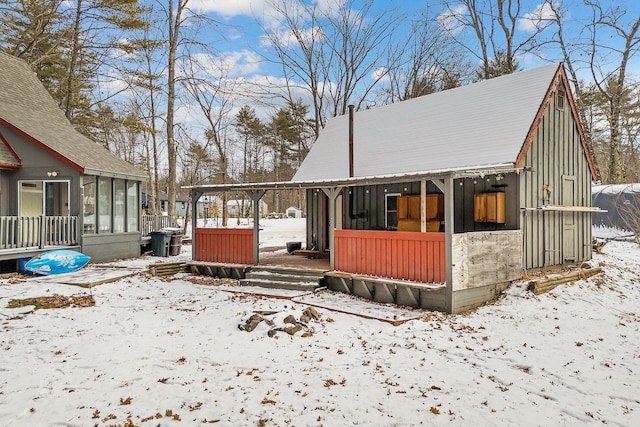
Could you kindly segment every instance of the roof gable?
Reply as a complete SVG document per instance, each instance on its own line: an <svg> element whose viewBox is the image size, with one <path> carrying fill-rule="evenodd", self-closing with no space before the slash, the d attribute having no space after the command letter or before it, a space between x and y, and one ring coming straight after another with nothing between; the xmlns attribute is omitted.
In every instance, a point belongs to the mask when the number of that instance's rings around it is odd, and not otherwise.
<svg viewBox="0 0 640 427"><path fill-rule="evenodd" d="M587 160L592 179L595 183L598 179L597 169L593 160L582 125L577 108L564 67L560 66L552 82L549 87L537 114L532 124L528 135L520 151L516 160L516 167L522 167L525 161L525 157L530 148L537 131L538 131L540 122L546 111L550 105L552 96L554 96L559 89L563 90L568 99L571 112L578 130L582 147Z"/></svg>
<svg viewBox="0 0 640 427"><path fill-rule="evenodd" d="M525 142L534 129L533 125L555 78L562 68L559 63L545 66L373 109L356 112L354 116L354 177L362 177L456 169L478 169L494 165L515 164L520 153L527 148ZM348 115L330 119L292 181L342 179L349 177L348 134Z"/></svg>
<svg viewBox="0 0 640 427"><path fill-rule="evenodd" d="M10 170L15 169L19 169L21 165L20 159L11 146L7 142L0 132L0 170L4 169L8 169Z"/></svg>
<svg viewBox="0 0 640 427"><path fill-rule="evenodd" d="M78 132L68 121L53 99L26 62L0 51L0 103L0 122L42 148L84 173L101 175L106 174L123 177L133 177L146 179L146 174L141 170L126 162Z"/></svg>

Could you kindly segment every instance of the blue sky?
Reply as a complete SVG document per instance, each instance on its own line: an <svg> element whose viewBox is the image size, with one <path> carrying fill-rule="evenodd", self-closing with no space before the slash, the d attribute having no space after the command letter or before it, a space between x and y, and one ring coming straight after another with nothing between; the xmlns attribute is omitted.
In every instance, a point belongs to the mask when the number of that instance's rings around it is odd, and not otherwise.
<svg viewBox="0 0 640 427"><path fill-rule="evenodd" d="M192 55L210 71L210 79L219 79L220 70L224 70L224 80L234 94L228 113L231 121L242 105L248 104L255 108L261 118L267 120L284 101L265 96L263 104L256 93L256 89L267 83L273 87L285 87L281 68L265 59L274 53L265 42L264 29L283 31L281 21L269 5L270 0L189 0L188 6L193 13L204 14L218 23L214 28L204 26L196 38L213 47L212 51ZM590 12L581 0L563 0L562 4L567 11L566 25L568 42L573 43L585 36L581 22L588 21ZM426 1L408 0L404 1L376 0L372 9L373 13L385 11L396 6L409 17L415 17L421 9L428 7L433 15L444 10L441 1ZM546 11L543 0L522 0L521 18L517 27L520 40L530 34L533 21L527 18L541 13L545 15ZM197 107L182 100L176 115L179 121L192 129L194 134L201 134L205 127ZM558 52L544 47L537 56L525 54L518 58L521 68L526 69L562 60ZM622 0L618 1L601 1L604 9L619 4L625 11L625 22L629 22L640 16L640 0ZM603 58L602 67L606 72L619 63L619 57L612 51L608 51L608 57ZM629 72L632 79L640 82L640 54L630 63ZM620 45L620 39L610 32L599 41L603 46ZM336 3L345 0L314 0L321 7L335 7ZM591 78L584 66L579 76L587 80ZM457 33L462 40L471 34ZM456 11L457 4L452 0L448 1ZM300 98L304 101L305 94L300 91ZM354 0L355 5L359 5L359 0Z"/></svg>
<svg viewBox="0 0 640 427"><path fill-rule="evenodd" d="M218 28L224 36L224 40L216 39L218 49L224 54L237 63L237 72L246 76L258 73L277 74L278 70L271 67L265 62L260 62L260 53L268 53L268 49L261 38L264 34L261 27L276 28L280 23L269 6L269 0L190 0L189 5L195 12L204 13L223 24ZM569 10L566 26L575 38L580 37L579 30L582 22L589 20L591 11L586 8L581 0L554 1L556 5L561 4ZM397 2L391 2L384 0L375 0L373 11L388 8L390 4L405 11L411 16L428 5L431 11L443 11L442 1L426 1L408 0ZM524 18L534 15L540 10L544 11L543 0L522 0L522 11L523 19L519 20L518 31L524 36L530 31L531 22ZM604 9L616 5L626 9L626 23L640 16L640 0L618 0L600 1ZM520 58L520 63L523 68L530 68L543 64L544 60L527 55ZM315 0L315 3L330 7L341 0ZM558 54L548 50L547 54L550 60L559 60ZM632 73L640 78L640 69L635 60ZM602 44L607 44L616 37L602 40ZM544 48L541 53L546 54ZM610 59L615 62L615 58Z"/></svg>

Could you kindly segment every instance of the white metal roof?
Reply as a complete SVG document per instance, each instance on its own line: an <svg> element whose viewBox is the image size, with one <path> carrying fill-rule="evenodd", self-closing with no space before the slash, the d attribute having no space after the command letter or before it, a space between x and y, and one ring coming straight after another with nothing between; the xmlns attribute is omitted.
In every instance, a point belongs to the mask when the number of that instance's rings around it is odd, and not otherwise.
<svg viewBox="0 0 640 427"><path fill-rule="evenodd" d="M624 193L640 193L640 183L627 183L623 184L610 184L592 185L592 195L605 194L612 195Z"/></svg>
<svg viewBox="0 0 640 427"><path fill-rule="evenodd" d="M354 177L406 174L452 169L474 169L497 164L514 164L560 64L551 64L545 66L381 107L355 112L354 117ZM349 177L348 134L348 115L333 118L329 121L294 177L293 182L344 179Z"/></svg>

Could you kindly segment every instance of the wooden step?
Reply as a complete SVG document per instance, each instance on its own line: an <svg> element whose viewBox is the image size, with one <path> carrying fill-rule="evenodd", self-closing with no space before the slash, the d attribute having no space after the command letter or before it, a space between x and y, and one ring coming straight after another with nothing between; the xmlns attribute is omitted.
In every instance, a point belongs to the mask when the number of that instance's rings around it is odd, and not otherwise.
<svg viewBox="0 0 640 427"><path fill-rule="evenodd" d="M246 274L244 279L240 280L241 286L257 286L275 289L304 290L314 290L322 285L324 274L323 270L301 269L297 269L282 267L259 267L253 267Z"/></svg>
<svg viewBox="0 0 640 427"><path fill-rule="evenodd" d="M255 286L264 288L277 289L297 290L304 291L313 291L320 286L318 282L302 281L297 282L287 281L282 281L274 279L263 279L248 278L240 280L240 286Z"/></svg>

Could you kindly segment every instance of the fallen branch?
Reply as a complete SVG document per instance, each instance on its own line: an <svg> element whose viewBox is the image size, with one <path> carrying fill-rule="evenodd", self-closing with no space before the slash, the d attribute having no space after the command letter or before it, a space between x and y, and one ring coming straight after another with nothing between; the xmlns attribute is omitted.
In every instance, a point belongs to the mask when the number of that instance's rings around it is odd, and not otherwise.
<svg viewBox="0 0 640 427"><path fill-rule="evenodd" d="M528 284L528 290L533 292L534 294L538 295L542 293L547 292L562 284L572 282L577 280L586 279L592 276L603 272L602 268L596 266L595 268L591 268L574 271L560 275L555 275L552 277L547 277L531 281Z"/></svg>

